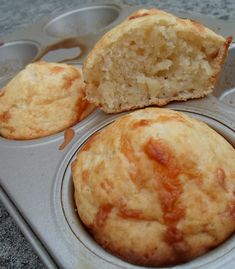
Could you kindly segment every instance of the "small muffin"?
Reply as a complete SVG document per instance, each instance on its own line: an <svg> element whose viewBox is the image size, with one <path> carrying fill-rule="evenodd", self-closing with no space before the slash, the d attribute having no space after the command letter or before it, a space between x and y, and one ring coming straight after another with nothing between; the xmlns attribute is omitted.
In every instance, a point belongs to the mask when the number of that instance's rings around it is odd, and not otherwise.
<svg viewBox="0 0 235 269"><path fill-rule="evenodd" d="M3 89L0 93L0 135L7 138L23 140L44 137L58 132L70 127L84 118L94 109L94 106L84 99L85 94L84 89L84 83L81 70L73 66L62 64L40 61L28 65L25 69L18 73Z"/></svg>
<svg viewBox="0 0 235 269"><path fill-rule="evenodd" d="M191 260L215 247L229 237L235 231L235 150L225 139L204 123L175 111L158 108L146 108L123 116L91 137L78 152L76 160L72 164L72 174L75 190L75 201L80 218L98 243L111 253L131 263L144 266L166 266L179 264Z"/></svg>
<svg viewBox="0 0 235 269"><path fill-rule="evenodd" d="M85 61L83 68L84 78L87 85L86 88L87 99L108 113L113 113L151 105L157 105L161 106L175 100L184 100L202 97L211 93L222 64L227 54L228 47L231 41L231 37L226 39L216 34L196 21L178 18L168 13L155 9L144 9L138 11L133 14L125 21L110 31L98 42Z"/></svg>

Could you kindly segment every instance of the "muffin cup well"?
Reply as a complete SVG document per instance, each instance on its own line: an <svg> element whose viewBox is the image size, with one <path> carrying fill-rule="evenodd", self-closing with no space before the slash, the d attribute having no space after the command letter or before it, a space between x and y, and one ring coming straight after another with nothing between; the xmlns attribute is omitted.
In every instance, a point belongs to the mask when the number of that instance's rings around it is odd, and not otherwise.
<svg viewBox="0 0 235 269"><path fill-rule="evenodd" d="M225 62L221 73L213 94L217 98L223 103L231 107L235 107L235 78L234 73L235 53L235 44L232 44L232 45L228 52L228 56L226 62Z"/></svg>
<svg viewBox="0 0 235 269"><path fill-rule="evenodd" d="M40 46L38 43L32 41L24 40L18 40L20 41L15 41L4 43L0 46L0 79L3 78L8 77L14 74L24 68L24 66L33 61L39 52Z"/></svg>
<svg viewBox="0 0 235 269"><path fill-rule="evenodd" d="M74 239L80 242L95 255L100 258L117 266L117 268L123 267L128 268L138 268L119 259L107 252L98 245L83 225L77 213L74 197L74 190L71 171L71 164L76 157L77 152L87 140L92 135L96 132L112 122L117 116L109 118L88 132L83 135L76 145L70 156L66 156L68 161L65 170L59 174L61 184L60 187L60 193L56 194L58 201L58 206L62 213L60 217L64 218L64 222L67 223L67 227L73 235ZM202 268L209 264L215 268L220 268L221 265L220 258L226 256L229 260L230 252L235 246L235 242L234 237L231 237L222 244L213 250L183 265L186 268L192 268L192 266L202 266ZM201 114L193 113L195 112L183 112L190 116L203 121L219 133L235 148L235 133L231 128L216 120Z"/></svg>
<svg viewBox="0 0 235 269"><path fill-rule="evenodd" d="M91 33L95 33L100 30L108 26L118 18L119 14L119 7L112 5L99 5L95 6L87 7L68 12L57 17L52 20L44 27L44 31L49 35L62 38L69 36L80 36Z"/></svg>

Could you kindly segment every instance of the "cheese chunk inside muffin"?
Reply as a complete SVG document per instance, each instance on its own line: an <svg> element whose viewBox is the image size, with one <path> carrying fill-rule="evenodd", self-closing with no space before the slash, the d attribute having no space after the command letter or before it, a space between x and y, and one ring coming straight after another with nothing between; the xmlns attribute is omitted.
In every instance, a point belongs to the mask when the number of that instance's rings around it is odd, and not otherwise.
<svg viewBox="0 0 235 269"><path fill-rule="evenodd" d="M83 76L81 70L76 67L65 64L51 63L40 61L28 65L25 69L18 73L3 89L0 93L0 135L10 139L20 139L18 140L32 139L47 136L58 132L70 127L80 121L92 112L94 106L84 99L85 94Z"/></svg>
<svg viewBox="0 0 235 269"><path fill-rule="evenodd" d="M75 200L80 218L98 243L111 253L131 263L146 266L165 266L174 265L189 261L215 247L229 237L235 231L235 150L225 139L204 123L176 111L158 108L146 108L121 117L111 124L93 135L78 151L76 160L72 164L72 174L75 191Z"/></svg>
<svg viewBox="0 0 235 269"><path fill-rule="evenodd" d="M151 105L164 105L171 101L178 100L186 100L190 98L198 98L207 95L211 92L226 55L231 38L225 39L197 22L189 20L178 18L168 13L155 9L144 9L138 11L133 14L125 21L104 35L88 56L83 67L84 77L87 84L86 89L88 100L108 113L114 113L139 107L143 107Z"/></svg>

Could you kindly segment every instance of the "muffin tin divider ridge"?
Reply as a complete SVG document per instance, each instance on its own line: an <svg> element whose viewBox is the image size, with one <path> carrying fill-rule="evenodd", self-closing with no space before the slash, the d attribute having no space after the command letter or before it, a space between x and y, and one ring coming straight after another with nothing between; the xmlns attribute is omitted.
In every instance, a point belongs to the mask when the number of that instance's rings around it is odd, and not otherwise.
<svg viewBox="0 0 235 269"><path fill-rule="evenodd" d="M12 208L11 213L35 248L39 255L48 267L54 262L61 268L102 268L106 269L129 268L140 268L123 261L104 251L88 234L78 218L73 201L73 190L70 167L71 163L80 147L90 135L100 129L127 112L114 115L107 115L98 109L83 121L73 127L76 137L62 150L58 150L64 139L64 132L43 138L26 141L14 141L0 137L0 196L9 209ZM23 29L0 39L0 87L4 86L11 78L28 63L40 59L60 61L80 66L88 53L103 34L114 26L118 24L132 12L140 8L136 6L118 5L117 2L103 1L103 3L91 4L78 6L77 9L46 17L27 28ZM213 94L205 98L170 104L166 107L184 112L204 121L221 133L235 147L235 114L233 101L235 97L234 67L235 55L235 47L233 43L229 50L229 55L225 67L226 73L222 72L222 76ZM233 250L235 246L235 240L234 236L216 249L191 262L176 268L231 268L235 261ZM231 29L232 23L215 20L201 16L186 14L177 14L183 17L192 17L214 26L214 30L222 34L235 33ZM74 27L78 24L83 25L81 29ZM88 21L82 23L81 18ZM93 32L92 29L97 26Z"/></svg>

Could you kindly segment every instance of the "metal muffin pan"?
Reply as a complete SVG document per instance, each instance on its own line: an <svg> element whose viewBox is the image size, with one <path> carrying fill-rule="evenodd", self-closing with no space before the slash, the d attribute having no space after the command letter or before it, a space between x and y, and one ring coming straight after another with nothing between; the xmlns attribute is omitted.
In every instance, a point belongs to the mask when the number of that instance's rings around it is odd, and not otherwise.
<svg viewBox="0 0 235 269"><path fill-rule="evenodd" d="M70 165L81 145L95 132L127 112L114 115L108 115L97 109L81 122L73 126L75 137L63 150L58 150L64 139L63 132L43 138L26 141L14 141L0 137L0 198L3 202L48 268L105 268L141 268L125 262L113 256L101 248L88 233L80 221L75 209L73 198L73 187L71 177ZM4 43L0 48L0 70L7 70L0 73L0 87L4 86L15 74L29 62L42 58L49 61L66 62L80 66L88 53L97 41L106 31L122 21L128 14L141 7L112 4L104 1L104 4L83 5L74 10L44 18L30 27L7 36L0 43ZM234 108L235 88L234 72L235 44L229 48L229 54L219 81L213 94L205 98L184 102L172 103L165 107L181 111L204 121L220 133L235 147L235 112ZM191 262L176 267L178 268L232 268L235 264L235 237L234 235L217 248ZM232 33L231 24L224 22L203 17L203 23L219 28L221 34ZM21 65L10 64L12 59L21 62ZM182 17L198 17L185 14L176 14Z"/></svg>

